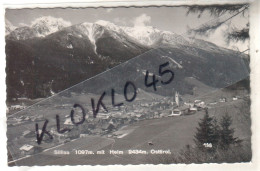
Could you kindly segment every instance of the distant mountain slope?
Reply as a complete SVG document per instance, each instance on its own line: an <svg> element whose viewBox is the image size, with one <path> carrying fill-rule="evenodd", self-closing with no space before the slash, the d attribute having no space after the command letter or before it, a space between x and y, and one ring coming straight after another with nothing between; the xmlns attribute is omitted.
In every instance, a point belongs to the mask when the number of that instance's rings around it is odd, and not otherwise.
<svg viewBox="0 0 260 171"><path fill-rule="evenodd" d="M192 93L192 86L187 83L183 84L182 80L188 77L192 77L206 85L212 87L223 87L244 76L246 68L241 60L242 55L234 52L234 51L219 47L214 44L205 41L194 39L188 39L174 33L159 30L153 27L122 27L106 21L98 21L95 23L82 23L71 26L67 23L58 19L43 18L29 26L18 28L6 36L6 57L7 65L6 69L7 73L7 95L9 100L21 97L33 98L46 97L58 92L120 64L146 52L152 49L152 53L148 53L150 57L145 57L146 61L141 61L126 71L121 73L114 73L110 79L127 78L131 78L143 83L143 73L144 68L150 68L151 72L158 73L158 68L153 68L163 62L170 61L170 67L175 71L175 78L174 87L183 94L188 93ZM136 72L137 68L140 73L131 77L131 72ZM144 88L142 83L139 88ZM166 92L162 95L166 95L170 92ZM119 83L115 80L114 84ZM107 85L98 85L101 87Z"/></svg>
<svg viewBox="0 0 260 171"><path fill-rule="evenodd" d="M89 37L90 32L82 32L88 30L82 30L83 24L66 28L54 33L41 38L36 37L24 40L15 40L7 36L6 42L7 68L6 66L7 76L7 92L9 100L13 98L22 97L34 98L51 96L51 92L58 92L82 81L123 62L145 52L149 49L137 43L135 43L124 36L111 31L102 26L96 25L93 31L95 42Z"/></svg>

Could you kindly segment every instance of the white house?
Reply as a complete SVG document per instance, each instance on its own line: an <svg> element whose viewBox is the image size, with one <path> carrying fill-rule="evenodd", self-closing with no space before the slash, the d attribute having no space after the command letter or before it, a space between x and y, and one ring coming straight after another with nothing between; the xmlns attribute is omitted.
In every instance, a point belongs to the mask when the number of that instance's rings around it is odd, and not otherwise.
<svg viewBox="0 0 260 171"><path fill-rule="evenodd" d="M18 149L20 150L22 154L27 154L25 155L33 154L35 150L34 146L27 144L24 145Z"/></svg>

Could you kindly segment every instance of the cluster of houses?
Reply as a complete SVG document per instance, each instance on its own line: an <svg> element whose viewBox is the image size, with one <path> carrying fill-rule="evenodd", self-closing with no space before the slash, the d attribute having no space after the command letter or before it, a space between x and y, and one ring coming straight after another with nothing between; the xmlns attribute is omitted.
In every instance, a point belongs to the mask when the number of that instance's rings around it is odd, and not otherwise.
<svg viewBox="0 0 260 171"><path fill-rule="evenodd" d="M43 121L44 119L44 117L42 116L25 116L23 115L18 117L14 117L10 116L8 119L8 122L10 126L18 125L24 123L29 122L33 121L31 122L36 122Z"/></svg>
<svg viewBox="0 0 260 171"><path fill-rule="evenodd" d="M9 110L21 110L26 108L26 106L22 105L13 105L9 107Z"/></svg>
<svg viewBox="0 0 260 171"><path fill-rule="evenodd" d="M171 114L167 116L169 116L169 117L173 116L188 115L194 114L198 111L200 111L208 107L207 106L204 101L199 100L195 100L194 103L192 103L184 102L182 105L178 106L174 109L173 109Z"/></svg>
<svg viewBox="0 0 260 171"><path fill-rule="evenodd" d="M69 128L70 131L65 131L67 132L61 134L57 132L57 128L55 126L48 128L50 132L55 138L51 139L47 136L43 136L43 142L39 147L37 144L35 138L35 131L24 131L22 136L33 139L31 144L26 144L19 148L22 154L32 154L44 149L44 144L58 144L65 143L77 138L82 137L86 137L89 135L114 135L110 133L117 131L122 126L131 124L141 120L184 115L188 115L193 114L208 107L209 104L205 104L205 102L201 100L196 100L193 102L180 102L178 93L175 97L175 102L169 99L148 101L144 103L144 101L137 101L129 105L124 106L119 109L115 108L108 113L98 113L97 117L93 118L91 114L86 116L83 124L76 126L71 121L70 115L66 115L64 120L62 124L62 128ZM15 119L19 122L28 120L35 121L39 121L43 119L42 117L26 116L22 116ZM76 115L74 118L76 123L82 120L82 116ZM228 100L225 98L220 98L218 101L223 103ZM235 97L231 100L237 100L237 97Z"/></svg>
<svg viewBox="0 0 260 171"><path fill-rule="evenodd" d="M138 121L148 119L158 118L163 117L167 117L168 113L164 115L165 111L169 108L169 104L161 102L157 102L143 103L141 101L133 104L122 107L120 110L116 109L112 110L108 113L98 113L97 117L93 118L91 114L86 116L83 124L76 126L71 121L70 115L66 115L65 118L61 124L61 128L67 128L71 131L67 131L61 134L57 132L56 126L49 126L48 130L53 137L51 140L47 135L44 136L41 144L39 146L36 142L35 135L36 135L34 130L27 130L23 132L22 136L26 138L31 139L30 143L25 144L20 147L21 154L33 154L45 149L52 144L57 144L65 143L77 138L82 137L86 137L89 135L107 135L117 130L123 126L132 124ZM31 120L37 121L44 118L40 117L31 117L27 116L25 117L18 118L20 121ZM82 120L82 116L74 115L75 122ZM41 130L38 131L41 133Z"/></svg>
<svg viewBox="0 0 260 171"><path fill-rule="evenodd" d="M176 91L175 98L175 106L173 106L171 114L167 116L170 117L183 115L187 115L194 114L198 111L199 111L203 110L207 108L210 108L210 106L215 105L218 103L223 103L227 102L227 98L225 97L220 98L218 101L216 101L206 104L204 101L200 100L196 100L193 102L184 102L182 103L181 104L179 95ZM233 96L232 99L232 101L235 101L241 98L242 97L237 96Z"/></svg>
<svg viewBox="0 0 260 171"><path fill-rule="evenodd" d="M36 122L43 121L44 119L44 117L42 116L29 116L21 115L23 116L14 117L12 116L8 117L7 125L10 126L14 126L29 122Z"/></svg>

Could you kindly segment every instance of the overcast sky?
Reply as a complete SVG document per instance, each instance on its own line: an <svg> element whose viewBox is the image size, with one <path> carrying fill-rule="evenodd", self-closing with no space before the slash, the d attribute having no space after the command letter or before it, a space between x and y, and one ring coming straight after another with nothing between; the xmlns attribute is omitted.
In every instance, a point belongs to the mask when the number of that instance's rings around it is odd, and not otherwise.
<svg viewBox="0 0 260 171"><path fill-rule="evenodd" d="M94 22L98 20L104 20L112 22L118 25L124 26L147 25L153 26L161 30L170 31L180 34L186 33L188 28L195 28L215 18L207 13L205 13L199 19L196 14L192 14L186 15L187 9L183 7L151 7L141 8L131 7L129 8L65 8L43 9L19 9L13 10L7 9L5 17L15 26L19 27L25 25L30 25L32 21L42 16L51 16L64 19L65 20L71 22L71 24L76 24L84 22ZM233 43L227 46L224 40L223 33L228 27L230 24L237 27L243 27L248 21L248 17L241 17L241 15L238 15L215 31L215 33L208 37L198 37L214 43L221 46L225 47L234 48L238 47L240 51L246 50L249 42L241 43ZM224 17L228 17L227 13Z"/></svg>

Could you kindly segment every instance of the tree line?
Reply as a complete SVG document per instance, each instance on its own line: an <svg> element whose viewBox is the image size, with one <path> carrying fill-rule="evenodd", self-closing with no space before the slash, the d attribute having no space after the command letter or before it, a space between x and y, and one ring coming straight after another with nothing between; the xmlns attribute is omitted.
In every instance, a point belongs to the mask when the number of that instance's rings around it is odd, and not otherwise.
<svg viewBox="0 0 260 171"><path fill-rule="evenodd" d="M217 119L210 116L209 115L207 108L205 111L205 115L204 116L198 124L197 131L194 137L194 140L197 148L203 151L214 152L217 150L227 150L233 145L240 145L242 141L242 140L237 137L234 137L234 132L235 132L233 128L231 128L232 120L231 116L229 116L227 112L221 118L219 124L217 120Z"/></svg>

